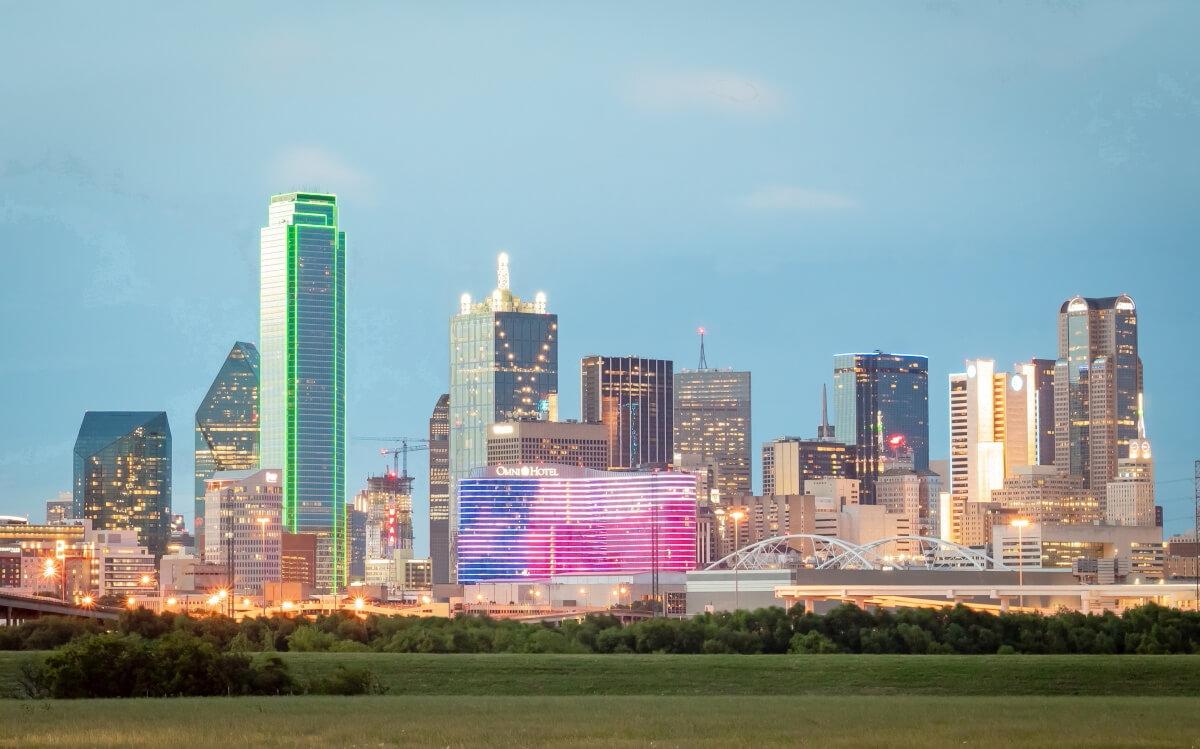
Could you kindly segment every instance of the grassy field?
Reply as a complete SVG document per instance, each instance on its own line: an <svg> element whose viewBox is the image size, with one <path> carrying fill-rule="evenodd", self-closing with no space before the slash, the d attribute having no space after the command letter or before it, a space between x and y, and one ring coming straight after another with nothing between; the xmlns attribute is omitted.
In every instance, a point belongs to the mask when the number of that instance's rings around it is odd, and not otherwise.
<svg viewBox="0 0 1200 749"><path fill-rule="evenodd" d="M369 667L388 688L388 694L374 697L306 697L59 701L0 700L0 747L102 747L313 746L572 747L957 746L1135 747L1196 746L1200 730L1200 656L572 656L283 653L293 672L302 678L326 673L340 664ZM12 685L21 665L45 654L0 652L0 691Z"/></svg>
<svg viewBox="0 0 1200 749"><path fill-rule="evenodd" d="M1200 734L1200 699L1131 697L733 696L729 697L631 696L559 697L385 696L344 698L320 697L41 702L0 700L0 747L202 747L234 745L244 747L333 747L427 746L450 747L745 747L798 746L842 747L939 746L1151 747L1196 745L1191 738Z"/></svg>
<svg viewBox="0 0 1200 749"><path fill-rule="evenodd" d="M326 673L340 664L369 668L387 686L389 695L567 696L574 695L916 695L995 696L999 695L1200 696L1200 656L892 656L874 655L752 656L432 655L372 653L282 653L294 674L304 678ZM0 694L10 694L21 663L44 656L40 653L0 652Z"/></svg>

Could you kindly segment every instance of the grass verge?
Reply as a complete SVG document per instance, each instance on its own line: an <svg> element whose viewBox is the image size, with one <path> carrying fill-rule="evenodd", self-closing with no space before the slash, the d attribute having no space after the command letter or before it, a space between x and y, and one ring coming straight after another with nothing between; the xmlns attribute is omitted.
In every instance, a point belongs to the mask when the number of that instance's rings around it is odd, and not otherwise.
<svg viewBox="0 0 1200 749"><path fill-rule="evenodd" d="M1200 730L1200 698L1097 697L776 696L689 697L679 696L573 697L385 696L365 697L216 698L164 700L0 701L0 747L209 747L213 746L298 747L438 746L443 747L751 747L818 746L823 747L950 746L1140 747L1189 745Z"/></svg>

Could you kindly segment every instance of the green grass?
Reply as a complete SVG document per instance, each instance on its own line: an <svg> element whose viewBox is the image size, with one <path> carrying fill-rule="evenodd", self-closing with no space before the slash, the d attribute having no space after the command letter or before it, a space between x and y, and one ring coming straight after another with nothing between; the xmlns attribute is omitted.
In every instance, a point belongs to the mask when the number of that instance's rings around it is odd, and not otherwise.
<svg viewBox="0 0 1200 749"><path fill-rule="evenodd" d="M369 667L390 690L379 697L307 697L52 701L0 700L0 747L126 747L290 746L597 747L942 746L1151 747L1193 745L1200 734L1200 656L679 656L423 655L367 653L283 653L294 673L304 678L328 672L340 664ZM0 691L13 684L21 663L44 657L44 653L0 653Z"/></svg>
<svg viewBox="0 0 1200 749"><path fill-rule="evenodd" d="M1025 695L1200 696L1200 656L896 656L874 655L764 656L572 655L434 655L371 653L281 653L295 675L305 678L327 673L340 664L368 668L387 686L389 695L567 696L574 695L913 695L1000 696ZM0 652L0 694L11 694L21 663L44 657L43 653Z"/></svg>
<svg viewBox="0 0 1200 749"><path fill-rule="evenodd" d="M389 688L389 694L446 695L619 695L642 694L683 695L923 694L929 695L1160 695L1200 696L1200 657L1184 656L896 656L874 655L769 656L571 655L431 655L360 653L284 653L284 658L296 675L311 676L343 664L370 668Z"/></svg>
<svg viewBox="0 0 1200 749"><path fill-rule="evenodd" d="M322 697L91 701L0 701L0 748L85 746L104 747L332 747L428 746L449 747L764 747L817 746L821 747L952 746L1136 747L1187 746L1200 731L1200 699L1128 697L743 696L722 697L645 696L543 697L386 696L344 698Z"/></svg>

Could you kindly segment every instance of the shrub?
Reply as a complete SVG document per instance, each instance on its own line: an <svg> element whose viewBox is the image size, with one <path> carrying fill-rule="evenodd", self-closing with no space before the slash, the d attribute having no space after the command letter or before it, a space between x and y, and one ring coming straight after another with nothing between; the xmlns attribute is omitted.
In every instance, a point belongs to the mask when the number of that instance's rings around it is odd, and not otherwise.
<svg viewBox="0 0 1200 749"><path fill-rule="evenodd" d="M247 655L219 651L210 643L180 630L153 641L135 634L107 633L80 638L64 646L47 657L44 665L29 674L32 688L54 698L140 697L193 696L290 693L295 688L285 666L276 656L256 666Z"/></svg>

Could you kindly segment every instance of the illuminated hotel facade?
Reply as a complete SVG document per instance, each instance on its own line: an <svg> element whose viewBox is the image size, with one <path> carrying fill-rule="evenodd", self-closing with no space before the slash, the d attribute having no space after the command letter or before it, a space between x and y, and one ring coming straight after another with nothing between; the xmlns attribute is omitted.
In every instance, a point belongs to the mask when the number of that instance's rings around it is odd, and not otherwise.
<svg viewBox="0 0 1200 749"><path fill-rule="evenodd" d="M260 465L279 467L283 475L283 524L286 532L315 535L317 546L316 586L326 592L342 589L347 581L348 557L347 508L345 481L345 370L346 352L345 233L339 229L337 200L332 194L289 193L270 198L267 226L261 230L260 348Z"/></svg>
<svg viewBox="0 0 1200 749"><path fill-rule="evenodd" d="M483 581L540 579L555 575L581 574L600 575L635 572L687 572L695 567L696 476L678 472L605 472L570 466L536 465L511 465L483 468L460 480L457 557L459 582L466 584Z"/></svg>
<svg viewBox="0 0 1200 749"><path fill-rule="evenodd" d="M450 498L448 519L450 559L455 560L453 534L458 525L457 482L472 475L473 471L487 465L488 428L497 421L556 420L558 387L558 333L557 316L547 311L546 294L538 292L532 302L522 300L511 292L508 254L500 253L497 263L497 286L485 300L475 303L467 293L461 296L459 312L450 319L448 481ZM431 541L431 549L438 549L441 539ZM454 581L454 572L448 571L449 580Z"/></svg>

